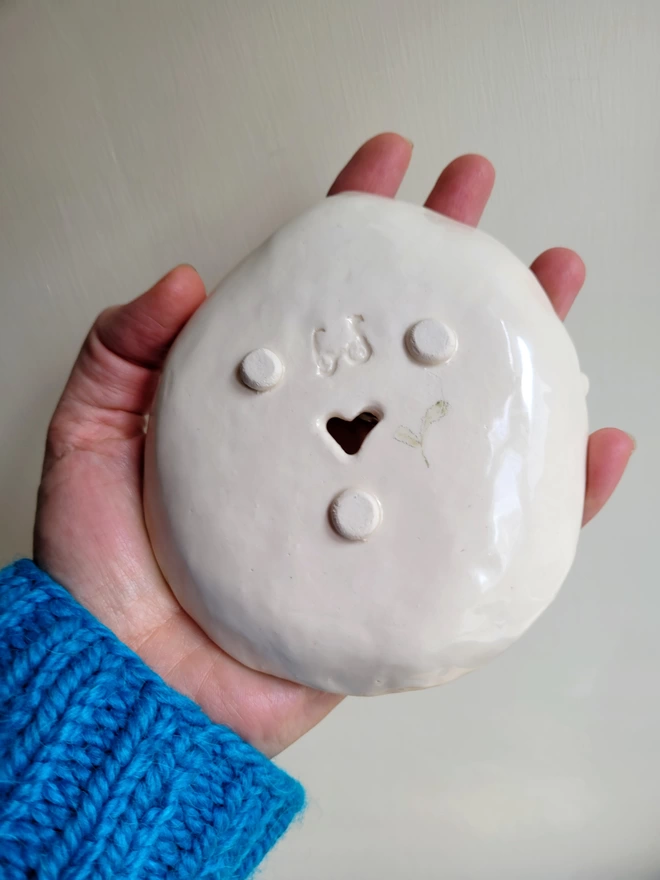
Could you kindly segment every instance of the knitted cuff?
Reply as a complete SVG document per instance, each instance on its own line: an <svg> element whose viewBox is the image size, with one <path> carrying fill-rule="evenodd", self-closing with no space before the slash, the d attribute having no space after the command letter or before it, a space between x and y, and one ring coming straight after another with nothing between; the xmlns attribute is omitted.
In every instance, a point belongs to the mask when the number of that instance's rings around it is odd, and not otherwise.
<svg viewBox="0 0 660 880"><path fill-rule="evenodd" d="M5 880L81 880L85 878L136 880L219 878L237 880L248 877L303 806L304 794L298 783L226 728L213 724L194 703L171 689L114 635L28 559L0 570L0 876Z"/></svg>

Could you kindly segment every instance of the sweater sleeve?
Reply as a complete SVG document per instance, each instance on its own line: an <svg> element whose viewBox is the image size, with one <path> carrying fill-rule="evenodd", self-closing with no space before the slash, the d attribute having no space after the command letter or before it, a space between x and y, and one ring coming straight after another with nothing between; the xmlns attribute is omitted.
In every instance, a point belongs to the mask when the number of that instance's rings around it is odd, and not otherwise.
<svg viewBox="0 0 660 880"><path fill-rule="evenodd" d="M0 570L0 876L5 880L143 880L212 878L242 880L250 875L304 805L301 785L226 728L212 723L194 703L171 689L116 637L28 559Z"/></svg>

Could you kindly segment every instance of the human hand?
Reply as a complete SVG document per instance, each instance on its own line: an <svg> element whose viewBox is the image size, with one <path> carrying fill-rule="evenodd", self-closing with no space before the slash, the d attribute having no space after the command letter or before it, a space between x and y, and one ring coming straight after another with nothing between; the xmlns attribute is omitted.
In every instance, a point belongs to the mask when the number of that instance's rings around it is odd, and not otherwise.
<svg viewBox="0 0 660 880"><path fill-rule="evenodd" d="M149 412L165 355L182 328L205 298L204 284L193 268L181 265L159 281L151 290L126 305L105 310L95 322L81 350L49 428L35 527L35 560L174 688L196 700L213 721L225 724L266 754L275 755L320 721L340 701L338 697L247 669L218 648L182 609L160 573L149 542L142 509L142 474L145 414ZM371 139L356 153L334 182L329 194L356 190L394 197L409 164L412 146L398 135L384 134ZM494 170L486 158L471 155L458 158L443 171L425 204L430 208L469 225L477 225L494 183ZM632 439L622 431L606 428L590 436L588 456L585 523L600 510L618 483L634 447ZM560 317L564 318L584 282L584 265L576 253L560 247L543 252L531 266Z"/></svg>

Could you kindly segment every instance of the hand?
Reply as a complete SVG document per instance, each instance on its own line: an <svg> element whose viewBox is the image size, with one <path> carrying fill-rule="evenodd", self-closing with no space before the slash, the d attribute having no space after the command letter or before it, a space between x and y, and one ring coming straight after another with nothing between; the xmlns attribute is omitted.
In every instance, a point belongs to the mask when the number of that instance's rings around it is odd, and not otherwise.
<svg viewBox="0 0 660 880"><path fill-rule="evenodd" d="M274 755L315 725L338 703L340 698L249 670L217 648L178 604L161 574L151 550L142 512L142 468L145 415L150 409L164 357L181 329L205 298L204 284L193 268L181 265L163 278L153 288L129 304L104 311L95 322L81 350L49 428L35 528L35 560L173 687L192 697L213 720L225 724L268 755ZM371 139L356 153L334 182L330 194L354 189L394 197L410 161L412 145L398 135L386 134ZM458 158L443 171L426 202L427 207L467 224L477 225L494 183L494 170L486 158L470 155ZM619 481L635 444L624 432L607 428L592 435L589 443L585 522L602 507ZM531 266L559 315L564 318L584 281L584 266L575 252L556 247L541 254Z"/></svg>

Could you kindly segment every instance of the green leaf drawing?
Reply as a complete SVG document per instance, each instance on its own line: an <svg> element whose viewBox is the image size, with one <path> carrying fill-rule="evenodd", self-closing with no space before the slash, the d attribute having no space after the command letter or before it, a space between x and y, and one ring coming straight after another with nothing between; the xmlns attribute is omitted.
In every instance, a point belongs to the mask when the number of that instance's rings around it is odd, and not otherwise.
<svg viewBox="0 0 660 880"><path fill-rule="evenodd" d="M443 400L439 400L427 410L422 420L420 434L416 434L409 428L405 426L399 426L394 435L394 439L411 447L420 449L421 454L427 467L431 467L424 450L424 442L426 434L431 425L438 421L446 415L449 407L448 401Z"/></svg>
<svg viewBox="0 0 660 880"><path fill-rule="evenodd" d="M439 400L428 409L424 417L422 428L422 436L426 433L431 424L435 423L446 415L448 410L448 402L443 400Z"/></svg>
<svg viewBox="0 0 660 880"><path fill-rule="evenodd" d="M421 448L422 444L421 439L408 428L404 426L399 426L394 435L395 439L414 448Z"/></svg>

